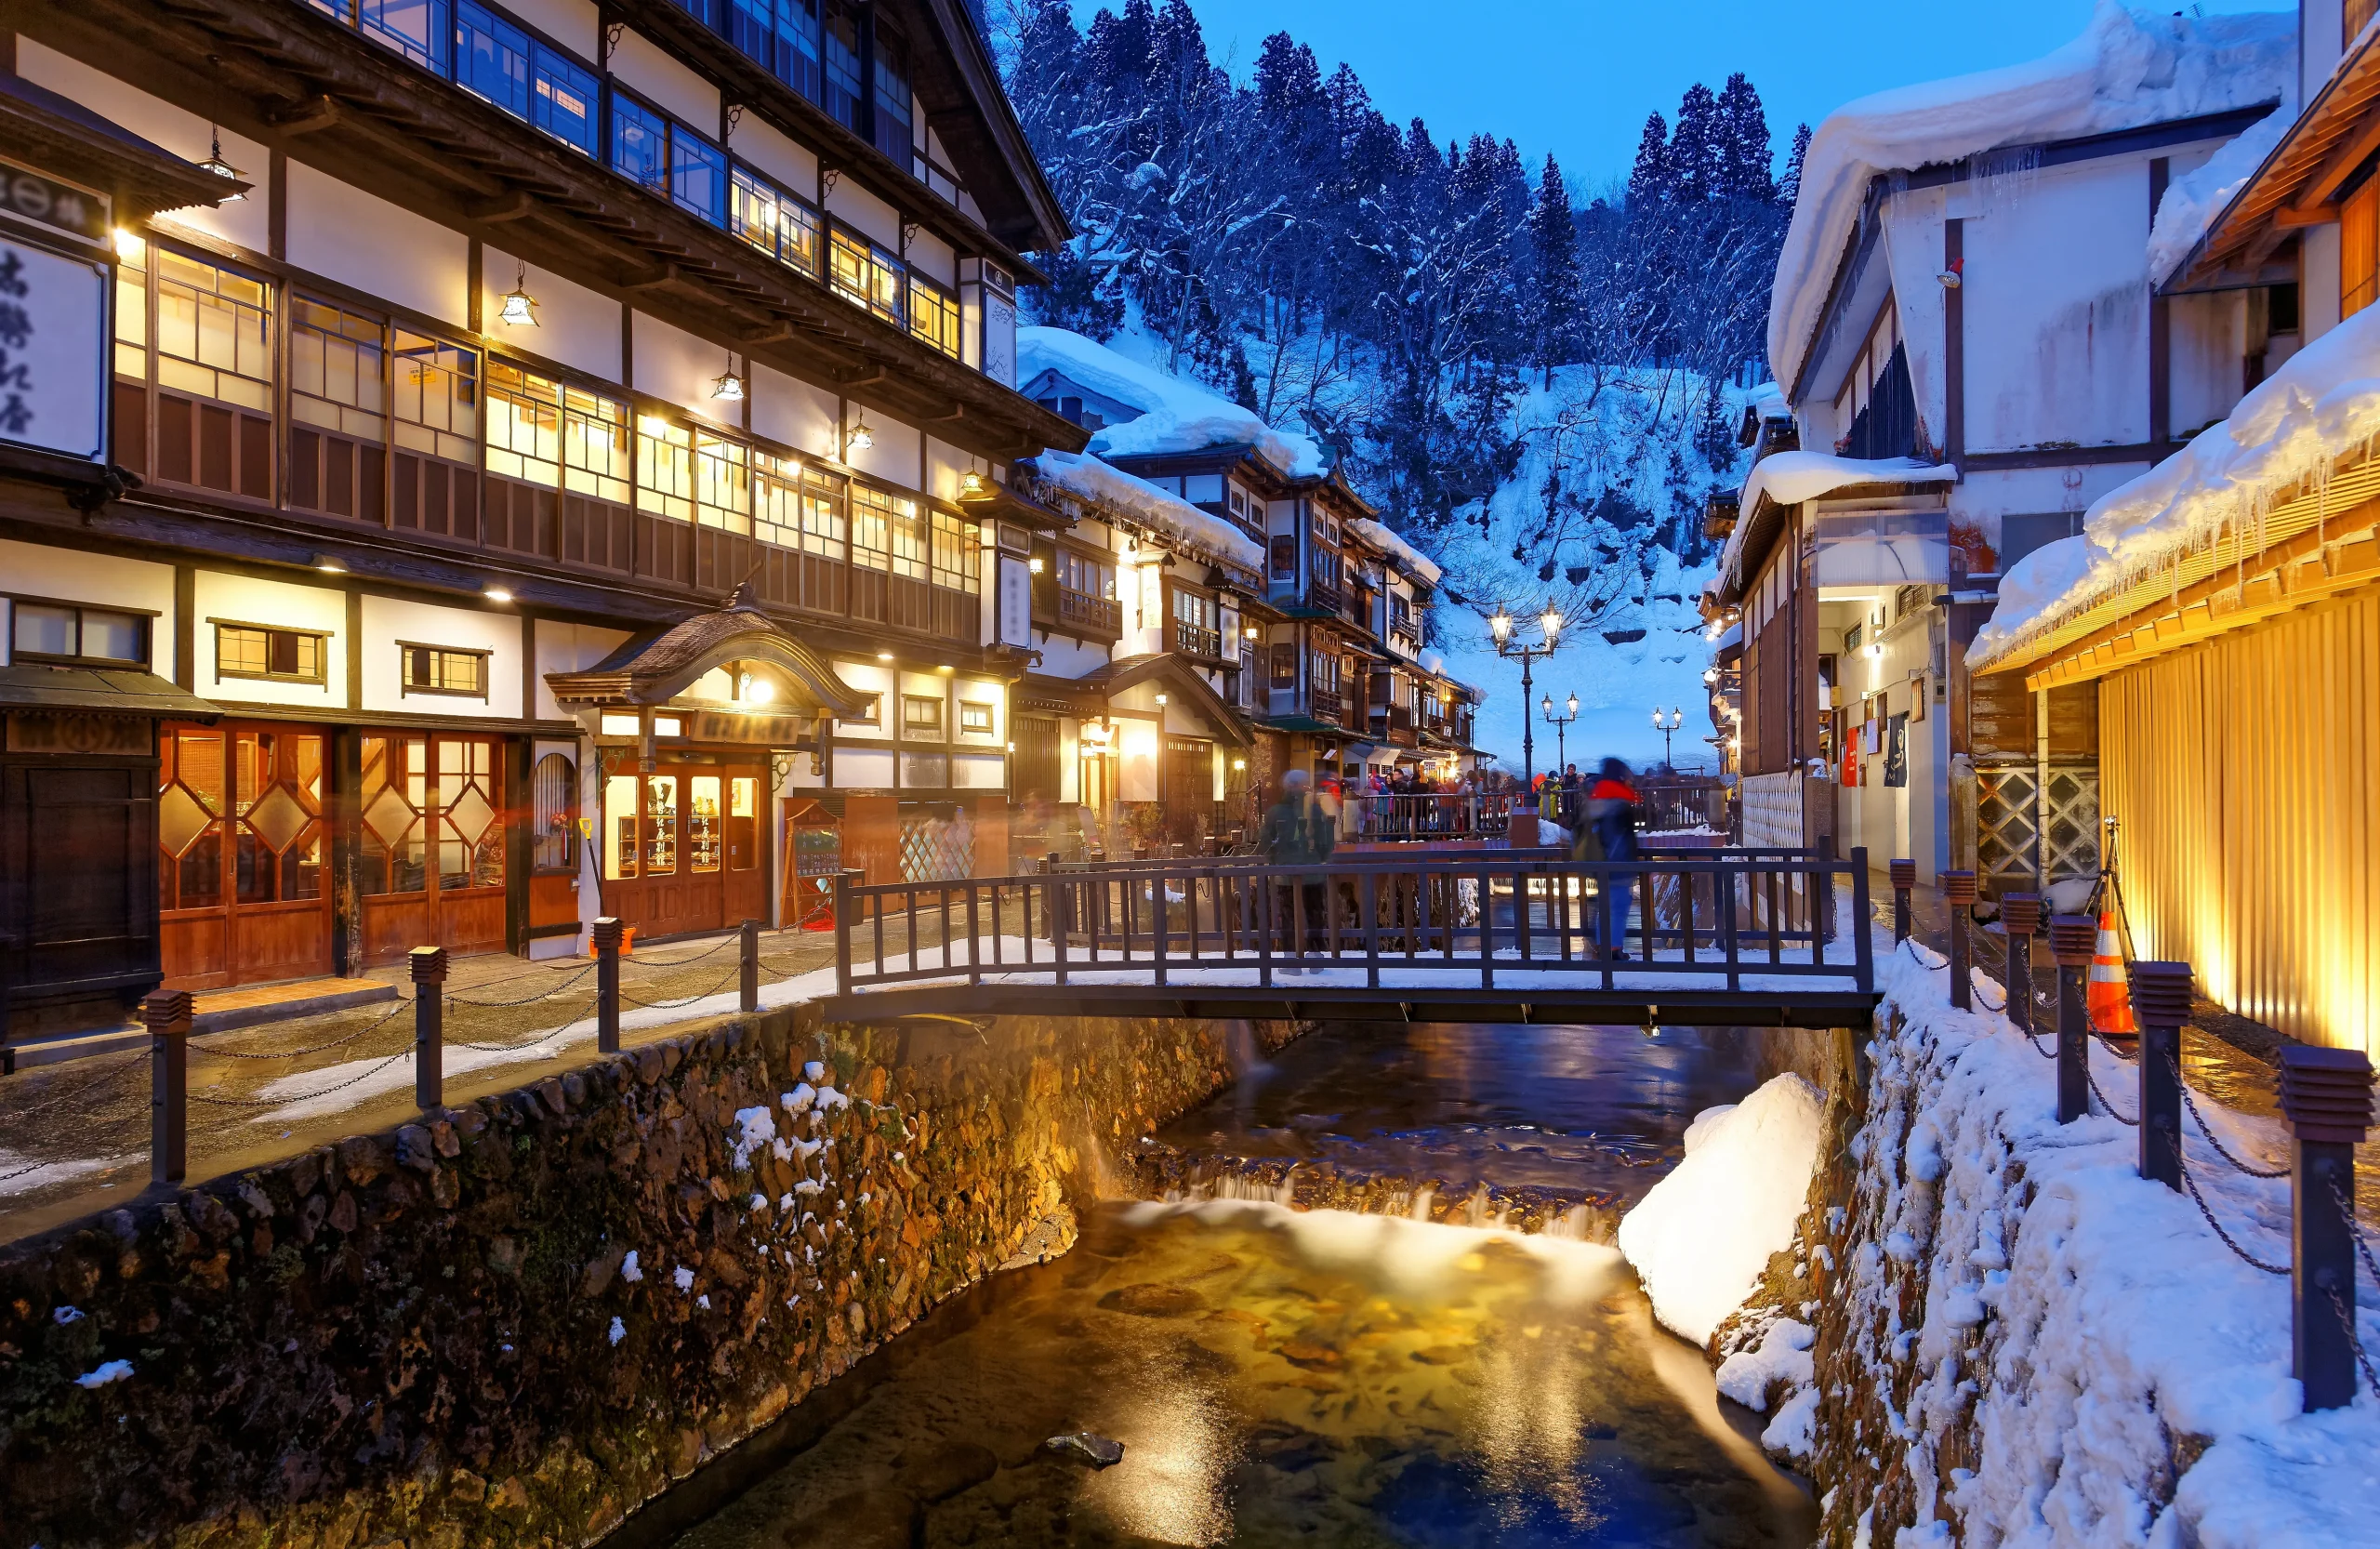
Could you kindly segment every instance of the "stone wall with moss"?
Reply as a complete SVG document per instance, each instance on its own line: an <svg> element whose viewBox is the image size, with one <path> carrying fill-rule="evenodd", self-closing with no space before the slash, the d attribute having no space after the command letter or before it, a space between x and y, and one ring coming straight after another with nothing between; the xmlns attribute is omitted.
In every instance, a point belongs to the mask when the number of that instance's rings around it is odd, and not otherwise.
<svg viewBox="0 0 2380 1549"><path fill-rule="evenodd" d="M721 1024L386 1133L360 1137L0 1249L0 1549L153 1543L210 1549L421 1549L595 1542L700 1463L768 1424L932 1306L1004 1264L1063 1251L1111 1164L1160 1122L1206 1098L1294 1031L1288 1025L1040 1019L828 1026L800 1008Z"/></svg>

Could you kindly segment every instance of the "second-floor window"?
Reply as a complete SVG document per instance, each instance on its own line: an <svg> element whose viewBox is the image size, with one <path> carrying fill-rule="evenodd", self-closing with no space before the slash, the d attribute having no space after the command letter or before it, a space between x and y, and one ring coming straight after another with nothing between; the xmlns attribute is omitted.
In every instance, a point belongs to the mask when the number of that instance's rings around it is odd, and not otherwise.
<svg viewBox="0 0 2380 1549"><path fill-rule="evenodd" d="M481 698L487 698L489 652L480 650L401 643L403 691L409 694L432 694Z"/></svg>
<svg viewBox="0 0 2380 1549"><path fill-rule="evenodd" d="M320 632L277 629L267 626L217 622L217 678L258 679L319 684L325 682L326 636Z"/></svg>
<svg viewBox="0 0 2380 1549"><path fill-rule="evenodd" d="M11 654L14 660L64 665L149 666L150 619L143 616L68 604L19 601L12 604Z"/></svg>
<svg viewBox="0 0 2380 1549"><path fill-rule="evenodd" d="M118 239L116 459L150 478L269 501L274 496L273 463L274 326L272 289L267 283L228 265L192 257L127 233Z"/></svg>
<svg viewBox="0 0 2380 1549"><path fill-rule="evenodd" d="M828 258L830 284L839 295L897 325L904 322L905 274L898 258L839 225L831 231Z"/></svg>
<svg viewBox="0 0 2380 1549"><path fill-rule="evenodd" d="M500 362L490 362L487 381L487 470L491 473L625 506L631 501L632 455L627 407L617 400Z"/></svg>
<svg viewBox="0 0 2380 1549"><path fill-rule="evenodd" d="M961 350L960 311L955 296L921 278L911 276L908 294L909 325L913 335L953 359L959 358Z"/></svg>
<svg viewBox="0 0 2380 1549"><path fill-rule="evenodd" d="M1116 596L1117 576L1116 567L1072 549L1061 549L1057 552L1057 583L1062 589L1096 599L1113 600Z"/></svg>
<svg viewBox="0 0 2380 1549"><path fill-rule="evenodd" d="M728 214L727 163L724 152L700 135L625 93L615 84L611 94L610 165L621 175L713 224L724 224Z"/></svg>
<svg viewBox="0 0 2380 1549"><path fill-rule="evenodd" d="M880 20L880 11L874 40L874 138L876 145L901 168L911 171L913 165L911 98L906 50L901 42Z"/></svg>
<svg viewBox="0 0 2380 1549"><path fill-rule="evenodd" d="M920 528L915 502L866 485L853 486L853 547L854 563L866 568L888 572L896 576L925 581L928 569L927 540Z"/></svg>
<svg viewBox="0 0 2380 1549"><path fill-rule="evenodd" d="M942 737L945 719L945 702L940 698L917 695L904 695L902 730L905 737L921 737L935 741Z"/></svg>
<svg viewBox="0 0 2380 1549"><path fill-rule="evenodd" d="M730 229L745 242L786 266L816 277L820 258L820 221L814 208L740 165L731 171Z"/></svg>

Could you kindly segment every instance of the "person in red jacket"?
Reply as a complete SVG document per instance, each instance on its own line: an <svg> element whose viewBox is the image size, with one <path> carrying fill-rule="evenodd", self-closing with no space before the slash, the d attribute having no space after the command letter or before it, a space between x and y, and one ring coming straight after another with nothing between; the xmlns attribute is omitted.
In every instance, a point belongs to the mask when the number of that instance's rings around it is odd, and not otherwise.
<svg viewBox="0 0 2380 1549"><path fill-rule="evenodd" d="M1586 816L1606 861L1633 862L1638 858L1637 834L1641 810L1627 764L1618 758L1605 758L1600 764L1599 776L1587 795ZM1608 877L1607 884L1614 948L1625 945L1635 879L1632 873ZM1613 957L1624 959L1627 953L1615 949Z"/></svg>

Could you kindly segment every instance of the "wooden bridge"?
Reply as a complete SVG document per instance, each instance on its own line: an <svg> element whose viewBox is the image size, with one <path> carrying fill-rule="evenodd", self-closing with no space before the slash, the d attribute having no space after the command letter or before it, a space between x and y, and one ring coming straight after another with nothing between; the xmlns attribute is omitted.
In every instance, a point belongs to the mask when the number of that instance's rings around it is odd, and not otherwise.
<svg viewBox="0 0 2380 1549"><path fill-rule="evenodd" d="M835 1020L1017 1013L1488 1022L1865 1027L1876 1004L1866 851L1651 850L1633 863L1577 862L1555 851L1512 849L1419 855L1368 854L1284 867L1250 859L1197 857L1055 866L1033 875L868 884L848 870L836 879L837 995L826 1010Z"/></svg>

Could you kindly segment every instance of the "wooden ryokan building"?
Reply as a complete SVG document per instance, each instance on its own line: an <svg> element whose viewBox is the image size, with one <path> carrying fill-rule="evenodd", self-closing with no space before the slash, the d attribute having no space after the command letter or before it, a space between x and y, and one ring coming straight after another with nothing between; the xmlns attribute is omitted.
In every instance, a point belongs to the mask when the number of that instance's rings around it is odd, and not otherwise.
<svg viewBox="0 0 2380 1549"><path fill-rule="evenodd" d="M877 875L1005 865L1012 689L1027 667L994 617L1003 581L1064 518L1005 488L1012 459L1084 444L1081 429L1014 391L1014 287L1065 230L959 0L727 6L722 0L460 0L408 9L284 0L14 0L0 8L1 281L31 323L0 341L0 996L18 1021L84 1014L158 983L201 988L354 970L433 942L461 951L570 952L599 911L664 935L801 907L790 858L800 833L832 829L843 862ZM972 854L923 854L956 826L928 818L972 808Z"/></svg>

